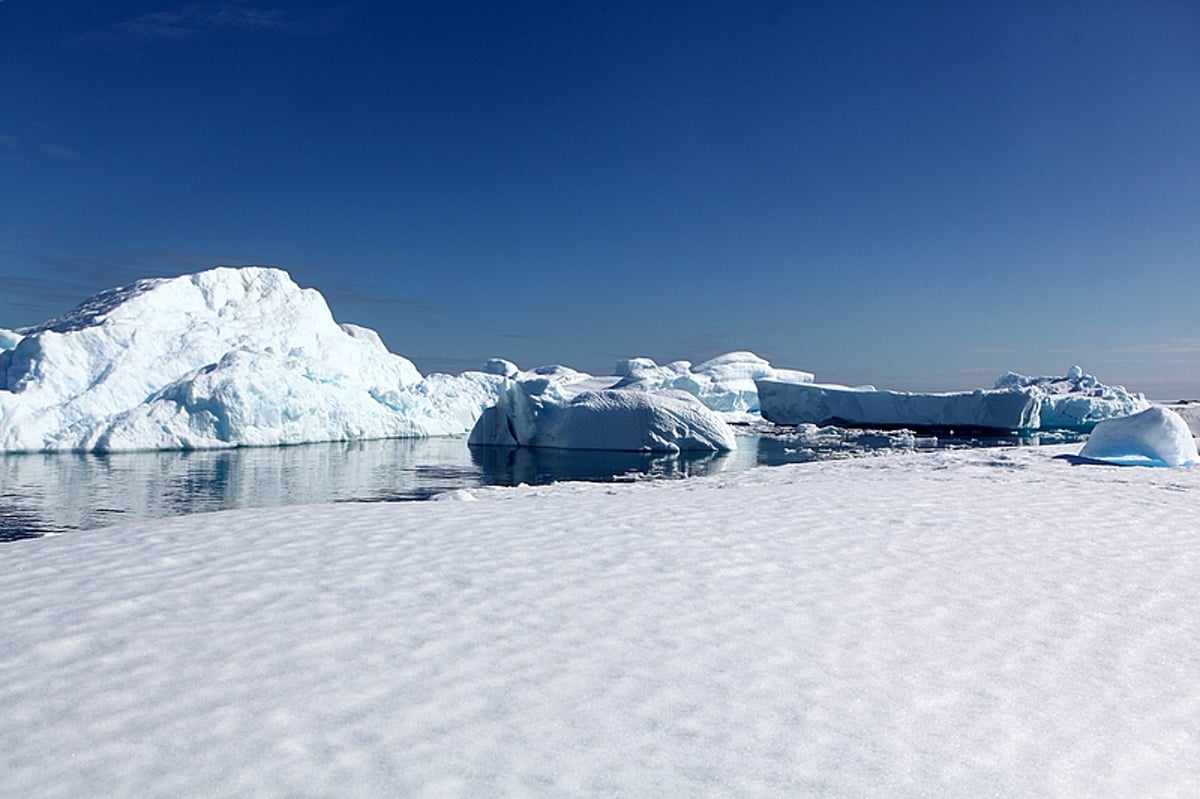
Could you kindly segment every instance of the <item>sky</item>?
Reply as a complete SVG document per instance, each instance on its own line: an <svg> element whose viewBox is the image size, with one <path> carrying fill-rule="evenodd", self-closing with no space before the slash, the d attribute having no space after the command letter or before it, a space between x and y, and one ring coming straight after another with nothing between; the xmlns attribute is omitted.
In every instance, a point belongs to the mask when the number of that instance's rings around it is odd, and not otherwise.
<svg viewBox="0 0 1200 799"><path fill-rule="evenodd" d="M620 357L701 361L730 350L753 350L777 366L814 371L818 380L912 390L989 387L1003 371L1061 375L1071 365L1157 398L1200 397L1200 6L1190 0L1058 2L465 2L0 0L0 328L37 324L68 310L95 292L146 277L177 275L224 264L276 265L325 295L337 320L370 326L423 371L463 371L499 355L526 367L554 363L606 374Z"/></svg>

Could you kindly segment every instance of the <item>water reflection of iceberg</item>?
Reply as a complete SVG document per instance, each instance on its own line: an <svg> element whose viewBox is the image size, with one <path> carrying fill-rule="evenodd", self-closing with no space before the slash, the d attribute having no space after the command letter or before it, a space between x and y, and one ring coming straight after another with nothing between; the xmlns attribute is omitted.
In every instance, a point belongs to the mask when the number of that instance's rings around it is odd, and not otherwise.
<svg viewBox="0 0 1200 799"><path fill-rule="evenodd" d="M629 475L667 477L707 474L722 467L723 459L710 453L682 456L496 448L472 451L461 436L222 450L113 453L109 454L45 453L0 456L0 543L51 533L96 528L125 522L228 509L353 501L398 501L424 499L444 491L490 485L542 484L566 480L614 480Z"/></svg>
<svg viewBox="0 0 1200 799"><path fill-rule="evenodd" d="M105 455L72 453L0 455L0 542L155 518L227 509L354 501L399 501L424 499L445 491L483 486L690 477L774 465L934 446L993 446L1026 443L1025 439L924 439L906 431L859 431L811 426L739 430L737 450L723 454L707 452L657 453L500 447L468 447L465 437L383 440L224 450L111 453Z"/></svg>
<svg viewBox="0 0 1200 799"><path fill-rule="evenodd" d="M50 532L97 528L121 522L235 508L262 507L355 500L422 498L439 490L481 484L463 437L449 437L180 452L136 452L99 455L73 453L0 455L0 541Z"/></svg>
<svg viewBox="0 0 1200 799"><path fill-rule="evenodd" d="M610 481L625 478L647 477L660 478L699 476L721 471L728 458L727 454L708 452L658 453L597 450L575 450L529 447L472 446L470 450L472 459L484 476L487 484L504 485L530 484L537 485L563 481Z"/></svg>

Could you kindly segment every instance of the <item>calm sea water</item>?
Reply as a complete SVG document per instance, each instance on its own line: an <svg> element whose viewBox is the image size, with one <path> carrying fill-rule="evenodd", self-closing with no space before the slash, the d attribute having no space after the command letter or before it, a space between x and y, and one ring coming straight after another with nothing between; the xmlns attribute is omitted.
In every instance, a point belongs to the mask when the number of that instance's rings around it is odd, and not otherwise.
<svg viewBox="0 0 1200 799"><path fill-rule="evenodd" d="M801 434L791 430L747 432L739 436L739 451L723 455L673 456L630 453L468 447L464 438L376 441L214 451L127 453L104 455L64 454L0 455L0 542L10 542L46 534L84 530L132 521L235 508L272 507L308 503L421 500L448 490L494 485L541 484L571 480L608 481L657 478L678 478L771 465L932 446L969 446L1036 442L1015 440L975 440L918 438L910 434L825 429Z"/></svg>

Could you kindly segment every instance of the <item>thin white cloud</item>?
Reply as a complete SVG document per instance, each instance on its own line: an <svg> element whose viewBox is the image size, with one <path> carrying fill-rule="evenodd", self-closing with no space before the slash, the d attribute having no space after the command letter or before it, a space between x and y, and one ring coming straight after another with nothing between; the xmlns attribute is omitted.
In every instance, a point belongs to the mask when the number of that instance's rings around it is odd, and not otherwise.
<svg viewBox="0 0 1200 799"><path fill-rule="evenodd" d="M1200 339L1179 338L1165 342L1136 345L1114 349L1110 352L1122 354L1200 354Z"/></svg>
<svg viewBox="0 0 1200 799"><path fill-rule="evenodd" d="M0 146L8 148L15 148L20 146L21 141L17 137L0 133Z"/></svg>
<svg viewBox="0 0 1200 799"><path fill-rule="evenodd" d="M85 34L78 38L80 42L95 44L115 44L133 41L174 40L195 38L214 33L231 31L274 33L292 35L315 35L331 32L339 27L345 12L339 8L293 10L282 8L269 8L240 3L220 3L193 3L174 10L156 11L112 24Z"/></svg>
<svg viewBox="0 0 1200 799"><path fill-rule="evenodd" d="M41 144L39 148L43 154L59 160L74 160L80 158L79 153L68 148L53 144Z"/></svg>

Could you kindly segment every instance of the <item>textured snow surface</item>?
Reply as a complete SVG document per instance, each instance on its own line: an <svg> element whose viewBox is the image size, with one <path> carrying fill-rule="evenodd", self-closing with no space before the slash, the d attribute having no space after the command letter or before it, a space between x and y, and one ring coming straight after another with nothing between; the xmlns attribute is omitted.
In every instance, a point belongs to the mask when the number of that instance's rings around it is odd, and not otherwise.
<svg viewBox="0 0 1200 799"><path fill-rule="evenodd" d="M1121 463L1140 464L1171 467L1196 464L1200 459L1195 440L1187 422L1176 411L1156 406L1133 415L1100 422L1092 432L1080 453L1082 457Z"/></svg>
<svg viewBox="0 0 1200 799"><path fill-rule="evenodd" d="M1122 387L1106 386L1074 365L1065 377L1028 377L1010 371L998 379L994 389L965 392L914 393L820 384L806 384L763 377L756 381L764 418L780 424L835 423L868 426L875 425L962 428L969 427L1008 430L1068 429L1086 431L1103 419L1125 416L1149 407L1149 402L1141 394L1131 394Z"/></svg>
<svg viewBox="0 0 1200 799"><path fill-rule="evenodd" d="M282 270L254 267L222 268L176 278L145 280L97 295L62 317L23 331L19 342L0 336L11 348L0 351L0 451L174 449L286 444L317 441L458 434L468 432L483 409L494 402L500 379L480 372L438 382L435 393L409 360L389 352L373 330L336 323L319 292L300 288Z"/></svg>
<svg viewBox="0 0 1200 799"><path fill-rule="evenodd" d="M565 449L675 452L684 451L728 451L736 449L735 435L725 420L689 393L664 391L651 394L624 390L580 390L589 385L587 381L541 377L528 377L507 382L496 406L484 412L470 434L470 444L480 446L517 446Z"/></svg>
<svg viewBox="0 0 1200 799"><path fill-rule="evenodd" d="M473 502L325 506L206 515L9 544L0 571L0 767L5 795L30 797L129 796L1179 796L1200 796L1200 579L1200 471L1072 465L1076 445L1021 449L952 451L807 464L676 482L475 490L450 497Z"/></svg>

